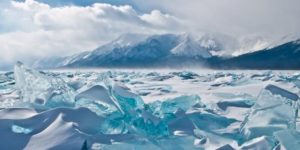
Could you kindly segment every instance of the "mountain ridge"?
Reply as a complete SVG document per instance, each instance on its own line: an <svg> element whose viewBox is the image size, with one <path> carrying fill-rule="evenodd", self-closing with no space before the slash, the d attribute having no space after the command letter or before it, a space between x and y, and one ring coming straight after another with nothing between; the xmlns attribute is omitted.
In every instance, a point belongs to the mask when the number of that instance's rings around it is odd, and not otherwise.
<svg viewBox="0 0 300 150"><path fill-rule="evenodd" d="M236 57L228 58L213 57L208 61L208 65L210 68L219 69L261 69L284 70L295 70L300 69L300 40L295 40L297 41L292 41L272 48L270 49L266 49L254 52L241 55Z"/></svg>
<svg viewBox="0 0 300 150"><path fill-rule="evenodd" d="M300 69L300 44L300 40L291 41L274 47L248 53L237 56L231 57L213 56L211 52L214 51L220 51L221 44L214 41L209 38L201 38L205 40L196 39L188 34L171 34L155 35L133 34L125 34L109 43L99 47L92 51L87 51L70 56L62 57L47 58L36 62L32 67L41 69L64 68L105 68L109 67L122 68L130 68L135 67L144 68L185 67L203 67L217 69Z"/></svg>
<svg viewBox="0 0 300 150"><path fill-rule="evenodd" d="M187 34L182 34L178 35L174 34L152 35L148 36L146 35L129 34L121 36L115 40L96 49L92 51L80 53L69 57L55 58L54 61L50 59L43 61L39 61L34 64L33 67L38 68L42 68L45 66L51 68L51 64L54 68L61 67L124 67L128 66L132 67L137 66L150 66L154 64L157 65L169 66L180 65L173 62L180 61L182 65L182 63L189 63L193 58L194 62L199 62L203 60L212 56L209 50L213 49L213 45L208 48L198 43L196 39ZM57 64L52 64L55 60L57 60Z"/></svg>

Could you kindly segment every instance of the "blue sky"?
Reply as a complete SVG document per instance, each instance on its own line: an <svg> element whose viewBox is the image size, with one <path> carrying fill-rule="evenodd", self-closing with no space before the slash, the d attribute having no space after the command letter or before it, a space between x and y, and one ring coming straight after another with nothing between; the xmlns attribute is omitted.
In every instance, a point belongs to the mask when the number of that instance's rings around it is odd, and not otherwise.
<svg viewBox="0 0 300 150"><path fill-rule="evenodd" d="M244 53L249 50L265 48L270 45L300 38L300 0L184 0L20 0L16 1L10 0L1 0L0 3L0 69L6 67L11 67L18 59L29 64L44 57L55 57L63 55L71 55L83 51L91 50L112 40L123 34L130 33L148 34L181 33L185 32L198 36L209 34L216 38L223 38L222 42L228 45L228 48L223 51L229 54L238 53Z"/></svg>

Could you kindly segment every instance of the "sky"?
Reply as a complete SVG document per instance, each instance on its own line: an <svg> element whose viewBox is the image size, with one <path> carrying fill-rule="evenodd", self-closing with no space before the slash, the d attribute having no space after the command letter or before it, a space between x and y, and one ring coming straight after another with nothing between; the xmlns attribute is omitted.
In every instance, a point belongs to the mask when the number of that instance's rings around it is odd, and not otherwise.
<svg viewBox="0 0 300 150"><path fill-rule="evenodd" d="M0 69L10 68L15 62L19 60L29 64L38 59L55 56L65 56L80 52L94 49L114 39L123 34L128 33L158 34L171 33L189 33L194 35L211 34L219 38L227 38L223 41L228 45L228 53L237 54L244 53L252 49L260 49L273 44L300 38L300 0L184 0L18 0L14 1L10 0L0 0ZM230 43L236 43L231 47Z"/></svg>

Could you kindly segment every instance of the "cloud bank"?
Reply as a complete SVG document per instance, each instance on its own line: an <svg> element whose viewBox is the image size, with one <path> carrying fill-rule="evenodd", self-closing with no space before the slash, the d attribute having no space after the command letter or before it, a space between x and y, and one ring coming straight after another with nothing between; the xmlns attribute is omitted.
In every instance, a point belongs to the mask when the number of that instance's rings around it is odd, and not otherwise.
<svg viewBox="0 0 300 150"><path fill-rule="evenodd" d="M190 22L188 24L193 31L197 29L202 31L219 32L239 36L252 33L255 34L273 35L277 36L278 35L299 34L300 16L300 1L298 0L191 0L187 1L179 0L156 0L146 1L134 0L137 5L141 7L148 8L149 10L154 8L166 11L175 15L180 18L184 18Z"/></svg>
<svg viewBox="0 0 300 150"><path fill-rule="evenodd" d="M0 49L1 53L0 58L2 64L9 64L13 63L17 60L21 60L29 63L37 58L48 56L64 55L68 55L85 50L90 50L95 48L102 44L111 40L124 33L142 33L151 34L166 33L176 31L180 26L180 20L174 16L160 12L159 10L153 10L148 13L141 13L137 11L132 7L128 5L116 6L110 4L96 3L90 6L69 6L51 7L50 5L32 0L27 0L23 2L2 2L0 5L0 14L1 20L0 29Z"/></svg>

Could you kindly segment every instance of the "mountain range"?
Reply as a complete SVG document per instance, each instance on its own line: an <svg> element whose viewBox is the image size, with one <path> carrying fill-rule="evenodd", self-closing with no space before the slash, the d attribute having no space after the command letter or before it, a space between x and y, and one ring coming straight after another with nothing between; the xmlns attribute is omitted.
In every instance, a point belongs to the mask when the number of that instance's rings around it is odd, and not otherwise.
<svg viewBox="0 0 300 150"><path fill-rule="evenodd" d="M214 53L222 50L222 44L217 40L210 37L202 37L197 39L187 34L173 34L153 35L131 34L125 34L111 42L99 47L92 51L88 51L73 55L72 56L44 58L34 63L33 67L42 69L57 68L96 68L100 67L104 68L109 67L137 67L141 68L148 67L198 67L198 66L211 68L224 69L300 69L300 44L299 40L290 42L271 48L248 53L233 57L228 57L213 55Z"/></svg>
<svg viewBox="0 0 300 150"><path fill-rule="evenodd" d="M261 69L284 70L293 70L300 69L300 40L296 40L298 41L294 41L283 44L270 49L266 49L254 52L241 55L236 57L226 58L218 57L214 57L210 58L207 62L208 62L209 67L214 68L221 69Z"/></svg>

